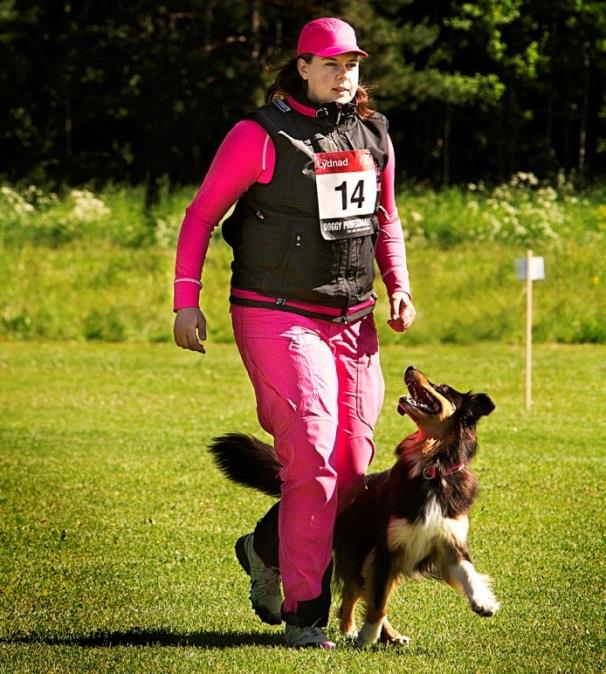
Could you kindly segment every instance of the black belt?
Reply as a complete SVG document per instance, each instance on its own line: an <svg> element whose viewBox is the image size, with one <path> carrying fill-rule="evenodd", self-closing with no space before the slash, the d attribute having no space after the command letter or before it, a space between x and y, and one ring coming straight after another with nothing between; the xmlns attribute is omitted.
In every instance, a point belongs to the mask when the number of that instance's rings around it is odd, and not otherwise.
<svg viewBox="0 0 606 674"><path fill-rule="evenodd" d="M277 298L273 301L253 300L230 295L229 299L230 303L242 306L261 308L266 308L294 313L307 317L342 324L346 324L354 322L364 317L372 312L374 308L374 303L350 314L344 313L333 316L324 313L316 312L288 304L287 298Z"/></svg>

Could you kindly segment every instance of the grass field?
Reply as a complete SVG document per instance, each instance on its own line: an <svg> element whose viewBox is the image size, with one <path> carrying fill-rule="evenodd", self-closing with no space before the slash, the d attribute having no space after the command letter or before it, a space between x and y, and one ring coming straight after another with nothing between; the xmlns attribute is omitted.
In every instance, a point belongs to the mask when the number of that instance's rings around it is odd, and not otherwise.
<svg viewBox="0 0 606 674"><path fill-rule="evenodd" d="M543 342L606 344L606 300L603 252L606 246L606 185L597 185L585 192L576 192L568 182L559 179L553 186L538 183L534 176L522 172L503 185L487 188L477 185L438 191L409 186L399 194L398 205L407 241L408 263L418 318L409 335L410 342L465 344L488 341L519 342L523 339L524 284L516 279L513 262L530 248L545 259L546 280L535 285L535 339ZM171 341L171 301L176 238L185 207L195 193L195 186L171 190L166 183L158 203L146 211L143 187L109 186L95 194L87 190L68 190L58 195L32 186L20 191L0 184L0 339L131 341ZM231 342L227 305L231 252L216 230L204 269L202 301L212 341ZM379 326L383 343L398 341L381 320ZM385 298L381 294L381 316L385 311ZM384 286L379 280L375 287L380 294Z"/></svg>
<svg viewBox="0 0 606 674"><path fill-rule="evenodd" d="M0 672L279 672L346 673L593 672L606 670L606 527L603 513L606 460L606 347L602 345L539 345L535 351L534 407L524 410L522 347L488 343L472 346L408 346L404 337L401 345L385 345L382 356L387 383L387 402L376 433L379 450L373 468L382 469L392 462L393 446L413 427L394 412L404 366L413 362L435 380L489 393L498 407L479 425L480 449L475 465L482 489L472 517L471 548L478 570L491 575L503 609L492 619L478 619L452 590L431 581L405 583L391 601L391 621L414 639L408 648L357 651L340 640L336 652L292 651L281 647L280 630L262 625L249 609L247 579L232 553L235 538L252 527L271 500L227 482L213 466L205 448L213 435L230 430L257 431L252 395L233 345L209 343L207 356L201 358L167 344L0 342ZM328 631L337 637L334 619Z"/></svg>

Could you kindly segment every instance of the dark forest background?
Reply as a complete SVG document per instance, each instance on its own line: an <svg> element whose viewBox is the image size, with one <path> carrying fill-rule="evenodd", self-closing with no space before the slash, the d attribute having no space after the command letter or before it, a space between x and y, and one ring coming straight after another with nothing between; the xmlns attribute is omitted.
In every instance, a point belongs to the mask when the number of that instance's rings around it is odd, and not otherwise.
<svg viewBox="0 0 606 674"><path fill-rule="evenodd" d="M32 181L49 185L119 182L146 185L149 200L162 180L173 185L199 182L224 133L244 113L262 102L265 87L272 79L271 68L292 55L298 31L307 20L325 15L337 15L355 24L361 46L372 55L363 65L363 79L372 86L375 106L389 116L401 180L422 181L437 187L474 180L501 181L517 171L530 171L545 179L563 171L581 185L606 174L606 2L575 0L482 0L466 2L451 0L342 0L333 2L257 0L134 0L127 2L80 0L0 0L0 176L10 182Z"/></svg>

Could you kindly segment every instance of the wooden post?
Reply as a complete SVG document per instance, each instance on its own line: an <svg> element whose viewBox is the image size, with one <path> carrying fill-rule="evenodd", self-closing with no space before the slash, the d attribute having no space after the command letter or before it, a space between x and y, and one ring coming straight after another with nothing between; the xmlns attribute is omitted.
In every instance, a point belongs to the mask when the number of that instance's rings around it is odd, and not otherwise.
<svg viewBox="0 0 606 674"><path fill-rule="evenodd" d="M526 408L529 409L532 405L532 343L533 305L533 281L537 280L541 280L545 279L544 261L542 257L533 258L531 250L526 250L526 257L517 258L515 263L517 276L518 279L526 281L526 358L525 381L525 394Z"/></svg>
<svg viewBox="0 0 606 674"><path fill-rule="evenodd" d="M527 310L526 321L526 361L525 384L525 392L526 408L529 409L532 405L532 315L533 311L532 302L532 293L533 281L531 272L532 262L532 251L527 249L526 262L526 306Z"/></svg>

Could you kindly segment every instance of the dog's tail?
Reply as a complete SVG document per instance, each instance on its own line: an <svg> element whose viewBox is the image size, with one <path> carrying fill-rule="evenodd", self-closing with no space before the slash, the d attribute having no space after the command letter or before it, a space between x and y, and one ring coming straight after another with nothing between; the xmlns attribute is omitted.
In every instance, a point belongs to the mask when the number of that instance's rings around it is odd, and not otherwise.
<svg viewBox="0 0 606 674"><path fill-rule="evenodd" d="M236 433L232 433L214 438L209 448L218 467L229 479L240 484L253 488L275 497L279 497L281 492L281 481L279 477L281 466L272 446L265 443L252 436Z"/></svg>

